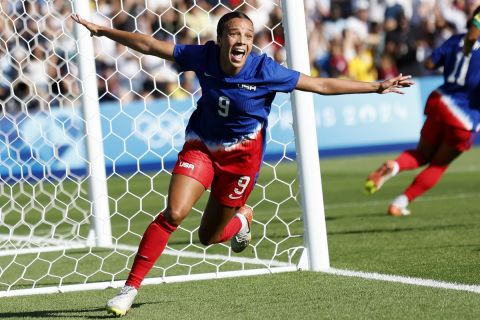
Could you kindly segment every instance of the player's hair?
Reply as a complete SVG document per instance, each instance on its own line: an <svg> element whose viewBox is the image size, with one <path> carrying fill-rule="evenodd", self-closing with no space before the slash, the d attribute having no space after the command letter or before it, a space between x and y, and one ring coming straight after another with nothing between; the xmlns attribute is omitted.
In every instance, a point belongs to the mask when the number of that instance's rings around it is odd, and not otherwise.
<svg viewBox="0 0 480 320"><path fill-rule="evenodd" d="M480 14L480 6L478 6L474 11L471 18L467 21L467 29L470 29L471 25L472 27L473 21L476 15Z"/></svg>
<svg viewBox="0 0 480 320"><path fill-rule="evenodd" d="M217 37L220 37L225 29L225 25L231 20L235 18L245 19L249 21L253 24L252 20L248 17L245 13L237 11L227 13L221 17L217 25Z"/></svg>

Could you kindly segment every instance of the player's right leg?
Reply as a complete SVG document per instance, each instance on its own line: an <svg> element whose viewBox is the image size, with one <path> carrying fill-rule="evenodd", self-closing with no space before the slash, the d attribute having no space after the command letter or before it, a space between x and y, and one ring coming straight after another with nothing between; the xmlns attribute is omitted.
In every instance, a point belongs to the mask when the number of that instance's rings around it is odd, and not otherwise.
<svg viewBox="0 0 480 320"><path fill-rule="evenodd" d="M106 307L108 313L112 313L117 316L123 316L128 312L136 296L141 283L144 279L162 253L172 233L188 214L194 204L201 196L205 190L204 186L196 180L188 176L173 174L170 184L167 207L147 228L140 243L139 248L127 280L124 286L118 294L107 302Z"/></svg>
<svg viewBox="0 0 480 320"><path fill-rule="evenodd" d="M169 188L166 208L147 228L140 243L139 248L127 280L124 287L118 294L107 302L106 308L108 312L120 316L125 315L131 307L141 283L160 256L166 246L171 234L186 217L195 203L197 202L211 182L213 175L213 171L211 163L207 157L202 156L202 152L197 150L192 144L186 143L182 151L179 155L179 160L174 168Z"/></svg>

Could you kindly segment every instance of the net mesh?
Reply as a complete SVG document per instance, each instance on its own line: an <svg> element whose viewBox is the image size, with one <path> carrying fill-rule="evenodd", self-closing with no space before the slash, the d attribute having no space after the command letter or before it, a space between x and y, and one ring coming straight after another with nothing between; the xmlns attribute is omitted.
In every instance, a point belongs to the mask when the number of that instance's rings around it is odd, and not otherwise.
<svg viewBox="0 0 480 320"><path fill-rule="evenodd" d="M80 54L74 24L70 17L75 8L71 1L0 1L0 99L1 103L0 126L0 292L66 286L75 284L110 283L125 280L145 227L165 208L170 172L183 143L185 124L202 92L193 72L179 72L173 63L154 57L143 55L105 38L93 38L96 72L107 176L108 200L113 243L111 247L97 247L92 229L93 212L89 180L89 161L86 150L86 120L82 112L82 99L84 84L80 78L78 59ZM280 95L274 102L269 120L267 152L258 182L248 201L254 211L253 240L250 247L241 254L232 254L228 243L204 247L198 242L197 231L208 193L196 205L189 216L172 236L164 254L149 274L150 278L237 271L293 265L299 260L298 250L303 247L303 225L299 206L293 138L288 95ZM255 25L255 52L268 54L280 63L284 63L282 12L278 1L208 1L142 0L104 1L90 1L91 21L119 29L152 35L158 39L175 43L201 44L216 37L215 27L221 15L232 10L240 10L248 14Z"/></svg>

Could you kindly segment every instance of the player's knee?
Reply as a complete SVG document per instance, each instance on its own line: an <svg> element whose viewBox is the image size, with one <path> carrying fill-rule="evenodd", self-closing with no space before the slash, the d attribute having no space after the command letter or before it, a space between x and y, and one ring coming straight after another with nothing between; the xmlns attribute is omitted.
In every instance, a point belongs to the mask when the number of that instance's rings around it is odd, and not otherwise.
<svg viewBox="0 0 480 320"><path fill-rule="evenodd" d="M180 210L176 210L172 208L167 208L163 213L164 216L168 223L173 225L177 225L177 226L181 224L185 217L186 216L185 213Z"/></svg>

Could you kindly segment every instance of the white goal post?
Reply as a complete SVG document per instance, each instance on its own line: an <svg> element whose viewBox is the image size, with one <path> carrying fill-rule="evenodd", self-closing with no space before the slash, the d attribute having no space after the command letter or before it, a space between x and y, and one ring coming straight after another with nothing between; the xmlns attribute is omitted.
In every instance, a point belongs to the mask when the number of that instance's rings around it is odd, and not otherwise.
<svg viewBox="0 0 480 320"><path fill-rule="evenodd" d="M121 287L124 283L143 232L150 221L164 209L171 167L181 146L185 124L201 92L191 74L177 72L172 64L157 58L153 60L104 38L92 38L85 28L75 27L68 15L77 13L89 20L114 27L121 26L136 32L148 32L167 41L200 43L215 38L215 25L220 15L231 10L243 10L256 22L264 23L257 32L256 51L282 56L283 48L278 36L284 30L286 65L308 75L310 71L303 1L291 0L226 1L124 0L108 7L107 2L77 0L63 1L0 2L0 65L7 66L0 73L0 95L3 103L0 116L0 297ZM314 112L312 94L296 91L290 95L278 95L272 107L267 138L267 152L259 180L248 202L254 211L251 248L240 254L233 254L227 243L205 247L200 244L196 233L205 202L205 196L174 234L164 253L143 283L147 284L264 274L298 270L324 271L330 268L318 152ZM273 19L280 13L284 12L282 21Z"/></svg>

